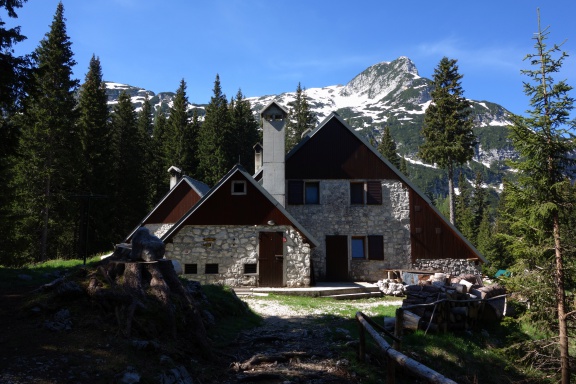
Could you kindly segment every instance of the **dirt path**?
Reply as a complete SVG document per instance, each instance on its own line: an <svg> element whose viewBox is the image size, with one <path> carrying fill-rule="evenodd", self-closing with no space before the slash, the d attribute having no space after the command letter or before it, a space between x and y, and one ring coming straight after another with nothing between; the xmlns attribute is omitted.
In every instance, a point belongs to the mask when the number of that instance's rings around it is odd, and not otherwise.
<svg viewBox="0 0 576 384"><path fill-rule="evenodd" d="M307 310L297 310L275 301L263 300L256 297L242 298L253 310L264 318L264 325L243 333L237 341L236 355L238 359L231 365L237 373L235 382L296 383L324 384L329 383L359 383L359 379L350 366L350 362L342 356L347 351L356 351L357 341L351 337L349 331L341 326L344 321L337 317L330 318L325 309ZM382 302L361 303L350 301L345 301L333 305L348 306L369 313L371 308L382 304ZM397 305L391 301L389 305Z"/></svg>

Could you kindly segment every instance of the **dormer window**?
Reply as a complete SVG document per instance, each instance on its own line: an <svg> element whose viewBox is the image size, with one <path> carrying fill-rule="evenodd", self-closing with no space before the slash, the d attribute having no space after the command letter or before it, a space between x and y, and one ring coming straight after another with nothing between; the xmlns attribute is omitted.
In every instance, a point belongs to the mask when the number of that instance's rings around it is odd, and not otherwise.
<svg viewBox="0 0 576 384"><path fill-rule="evenodd" d="M235 180L237 181L232 181L232 195L246 195L247 190L246 187L246 181L242 180Z"/></svg>

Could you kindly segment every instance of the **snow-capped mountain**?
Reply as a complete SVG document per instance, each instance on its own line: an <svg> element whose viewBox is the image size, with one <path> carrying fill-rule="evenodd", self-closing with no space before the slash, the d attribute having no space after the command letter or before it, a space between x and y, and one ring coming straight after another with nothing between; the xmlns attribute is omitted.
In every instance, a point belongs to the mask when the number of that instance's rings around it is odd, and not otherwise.
<svg viewBox="0 0 576 384"><path fill-rule="evenodd" d="M414 167L421 167L416 155L421 141L420 132L423 122L425 110L431 102L432 80L420 76L415 65L408 57L400 57L392 62L383 62L370 66L344 85L332 85L321 88L310 88L304 90L312 109L321 121L331 113L336 112L358 131L365 135L368 139L378 142L385 124L390 127L391 133L398 146L398 152ZM499 183L504 159L516 156L507 138L509 119L509 112L499 105L486 101L471 101L478 144L473 162L478 165L468 164L468 178L473 180L473 173L481 167L489 180L495 184ZM171 105L174 92L164 92L156 94L148 90L117 83L106 82L110 105L114 104L122 90L128 92L136 108L140 108L147 95L156 110L161 109L167 111ZM251 103L255 114L273 100L289 108L290 103L295 100L296 92L286 92L281 94L247 98ZM200 108L199 114L203 116L204 105L191 105L189 109ZM423 185L437 184L436 180L421 181ZM437 174L434 178L442 177Z"/></svg>

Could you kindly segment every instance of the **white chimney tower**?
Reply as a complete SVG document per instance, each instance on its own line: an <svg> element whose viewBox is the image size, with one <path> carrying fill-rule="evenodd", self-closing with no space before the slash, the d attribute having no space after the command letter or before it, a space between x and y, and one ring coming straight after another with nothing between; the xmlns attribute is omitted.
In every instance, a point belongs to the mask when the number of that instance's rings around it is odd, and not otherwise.
<svg viewBox="0 0 576 384"><path fill-rule="evenodd" d="M283 206L285 206L285 126L288 113L282 106L273 101L261 111L261 118L263 126L263 187Z"/></svg>

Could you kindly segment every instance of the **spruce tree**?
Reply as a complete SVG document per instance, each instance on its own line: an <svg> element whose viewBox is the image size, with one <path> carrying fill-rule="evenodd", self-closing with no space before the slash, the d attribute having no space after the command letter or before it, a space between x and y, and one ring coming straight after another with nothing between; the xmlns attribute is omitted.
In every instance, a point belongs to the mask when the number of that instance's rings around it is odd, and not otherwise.
<svg viewBox="0 0 576 384"><path fill-rule="evenodd" d="M474 123L470 117L471 110L470 103L463 96L463 91L460 83L463 76L458 73L457 60L444 57L434 71L433 83L434 87L431 94L432 102L425 113L424 124L421 132L424 142L419 148L419 155L424 161L437 164L441 168L447 170L450 208L450 222L455 224L454 194L454 167L462 164L472 159L475 140L472 128Z"/></svg>
<svg viewBox="0 0 576 384"><path fill-rule="evenodd" d="M404 157L401 157L400 160L400 166L399 170L406 176L408 177L409 175L409 173L406 160Z"/></svg>
<svg viewBox="0 0 576 384"><path fill-rule="evenodd" d="M198 173L199 179L208 185L213 186L218 182L235 163L231 144L237 138L230 135L231 117L228 108L228 102L225 95L222 92L219 75L216 75L212 96L209 104L207 105L205 118L198 135L198 148L199 158Z"/></svg>
<svg viewBox="0 0 576 384"><path fill-rule="evenodd" d="M110 169L112 164L108 151L108 147L110 140L110 133L108 123L109 115L105 85L102 79L102 71L99 58L92 55L84 83L80 89L78 102L79 120L78 124L82 154L78 161L82 163L81 170L81 178L77 193L81 206L81 224L79 234L79 254L99 252L110 249L111 240L108 230L108 218L112 215L110 202L103 199L108 193L108 186L111 181Z"/></svg>
<svg viewBox="0 0 576 384"><path fill-rule="evenodd" d="M186 82L182 79L174 99L173 104L169 111L169 116L166 128L165 137L166 144L165 151L166 160L168 161L168 167L175 166L181 169L185 174L189 174L193 172L196 165L195 156L196 151L194 138L194 134L191 132L190 117L187 112L188 106L188 99L186 95Z"/></svg>
<svg viewBox="0 0 576 384"><path fill-rule="evenodd" d="M488 202L487 201L487 190L483 187L484 183L484 179L481 172L476 172L476 178L474 184L474 190L473 195L470 202L470 209L472 217L472 226L473 232L477 234L479 230L482 221L487 211Z"/></svg>
<svg viewBox="0 0 576 384"><path fill-rule="evenodd" d="M567 55L557 44L549 48L546 43L549 33L547 28L542 30L538 14L538 30L534 37L536 52L525 57L534 68L521 71L530 79L524 83L524 92L530 99L529 117L513 116L511 139L521 158L511 164L517 171L517 181L509 184L506 201L511 233L518 240L513 243L512 252L517 258L520 281L518 286L534 303L530 312L534 318L540 320L542 325L557 332L561 366L561 382L565 384L570 382L568 331L567 314L576 309L566 298L567 283L574 280L574 272L566 268L566 261L573 257L573 251L563 235L571 230L564 219L574 215L574 194L570 193L572 181L575 177L575 161L573 155L576 150L574 131L576 122L570 119L570 112L574 106L574 100L568 93L573 89L564 81L555 82L553 75L559 72ZM526 270L530 271L541 280L537 290L523 290L529 281L536 280L523 276Z"/></svg>
<svg viewBox="0 0 576 384"><path fill-rule="evenodd" d="M155 206L156 202L152 200L152 182L154 175L153 153L157 150L153 145L152 133L153 129L152 112L152 107L150 103L148 95L146 95L143 105L137 114L137 125L138 135L141 141L140 145L142 149L141 155L143 164L143 172L142 177L146 180L148 189L147 200L147 209L149 210Z"/></svg>
<svg viewBox="0 0 576 384"><path fill-rule="evenodd" d="M401 164L400 160L400 156L396 153L397 146L394 140L391 135L389 126L385 126L382 136L381 141L378 146L378 150L382 155L384 157L393 165L398 169L400 169Z"/></svg>
<svg viewBox="0 0 576 384"><path fill-rule="evenodd" d="M475 234L473 226L473 216L470 208L472 197L470 187L462 170L459 174L458 183L459 194L455 199L456 221L457 227L466 238L472 242L474 242L474 236Z"/></svg>
<svg viewBox="0 0 576 384"><path fill-rule="evenodd" d="M15 236L13 223L15 219L11 209L15 197L11 182L13 175L14 158L18 140L18 131L11 118L18 112L23 94L24 83L27 75L27 58L15 56L13 52L14 46L26 39L20 32L20 26L9 29L4 28L5 24L0 17L0 186L0 218L0 232L3 236L3 245L0 249L0 265L8 265L18 263L18 254L14 240ZM16 9L21 7L26 0L6 0L0 2L0 8L5 8L9 18L17 18Z"/></svg>
<svg viewBox="0 0 576 384"><path fill-rule="evenodd" d="M149 197L148 201L154 206L159 203L160 199L169 191L169 179L167 171L169 167L169 161L165 155L168 152L165 138L165 133L167 122L165 113L160 109L158 109L154 121L152 140L152 148L150 164L151 166L151 173Z"/></svg>
<svg viewBox="0 0 576 384"><path fill-rule="evenodd" d="M313 112L309 104L305 89L302 88L299 82L296 91L295 100L287 104L289 108L288 120L286 124L286 152L288 152L302 139L302 134L308 129L313 130L317 123L317 116Z"/></svg>
<svg viewBox="0 0 576 384"><path fill-rule="evenodd" d="M114 165L112 169L114 179L110 188L114 205L114 214L111 221L111 227L115 242L119 241L133 229L147 212L148 183L143 176L145 168L144 160L141 155L143 151L141 133L137 127L136 114L128 94L122 91L111 116L111 129L113 137L110 150L114 160Z"/></svg>
<svg viewBox="0 0 576 384"><path fill-rule="evenodd" d="M250 172L254 172L254 152L253 147L259 140L258 123L255 118L249 101L245 99L244 95L239 89L231 109L232 117L232 135L235 139L233 142L233 149L232 156L236 156L241 164Z"/></svg>
<svg viewBox="0 0 576 384"><path fill-rule="evenodd" d="M72 79L72 68L75 64L63 14L64 10L62 3L59 3L49 31L34 53L36 62L27 96L23 102L23 109L20 119L19 157L15 170L15 183L17 190L19 220L16 224L20 239L25 246L22 254L27 258L42 260L58 257L70 257L73 252L73 221L78 207L70 202L70 195L77 191L79 180L80 141L77 129L77 120L75 92L78 86L78 80Z"/></svg>

